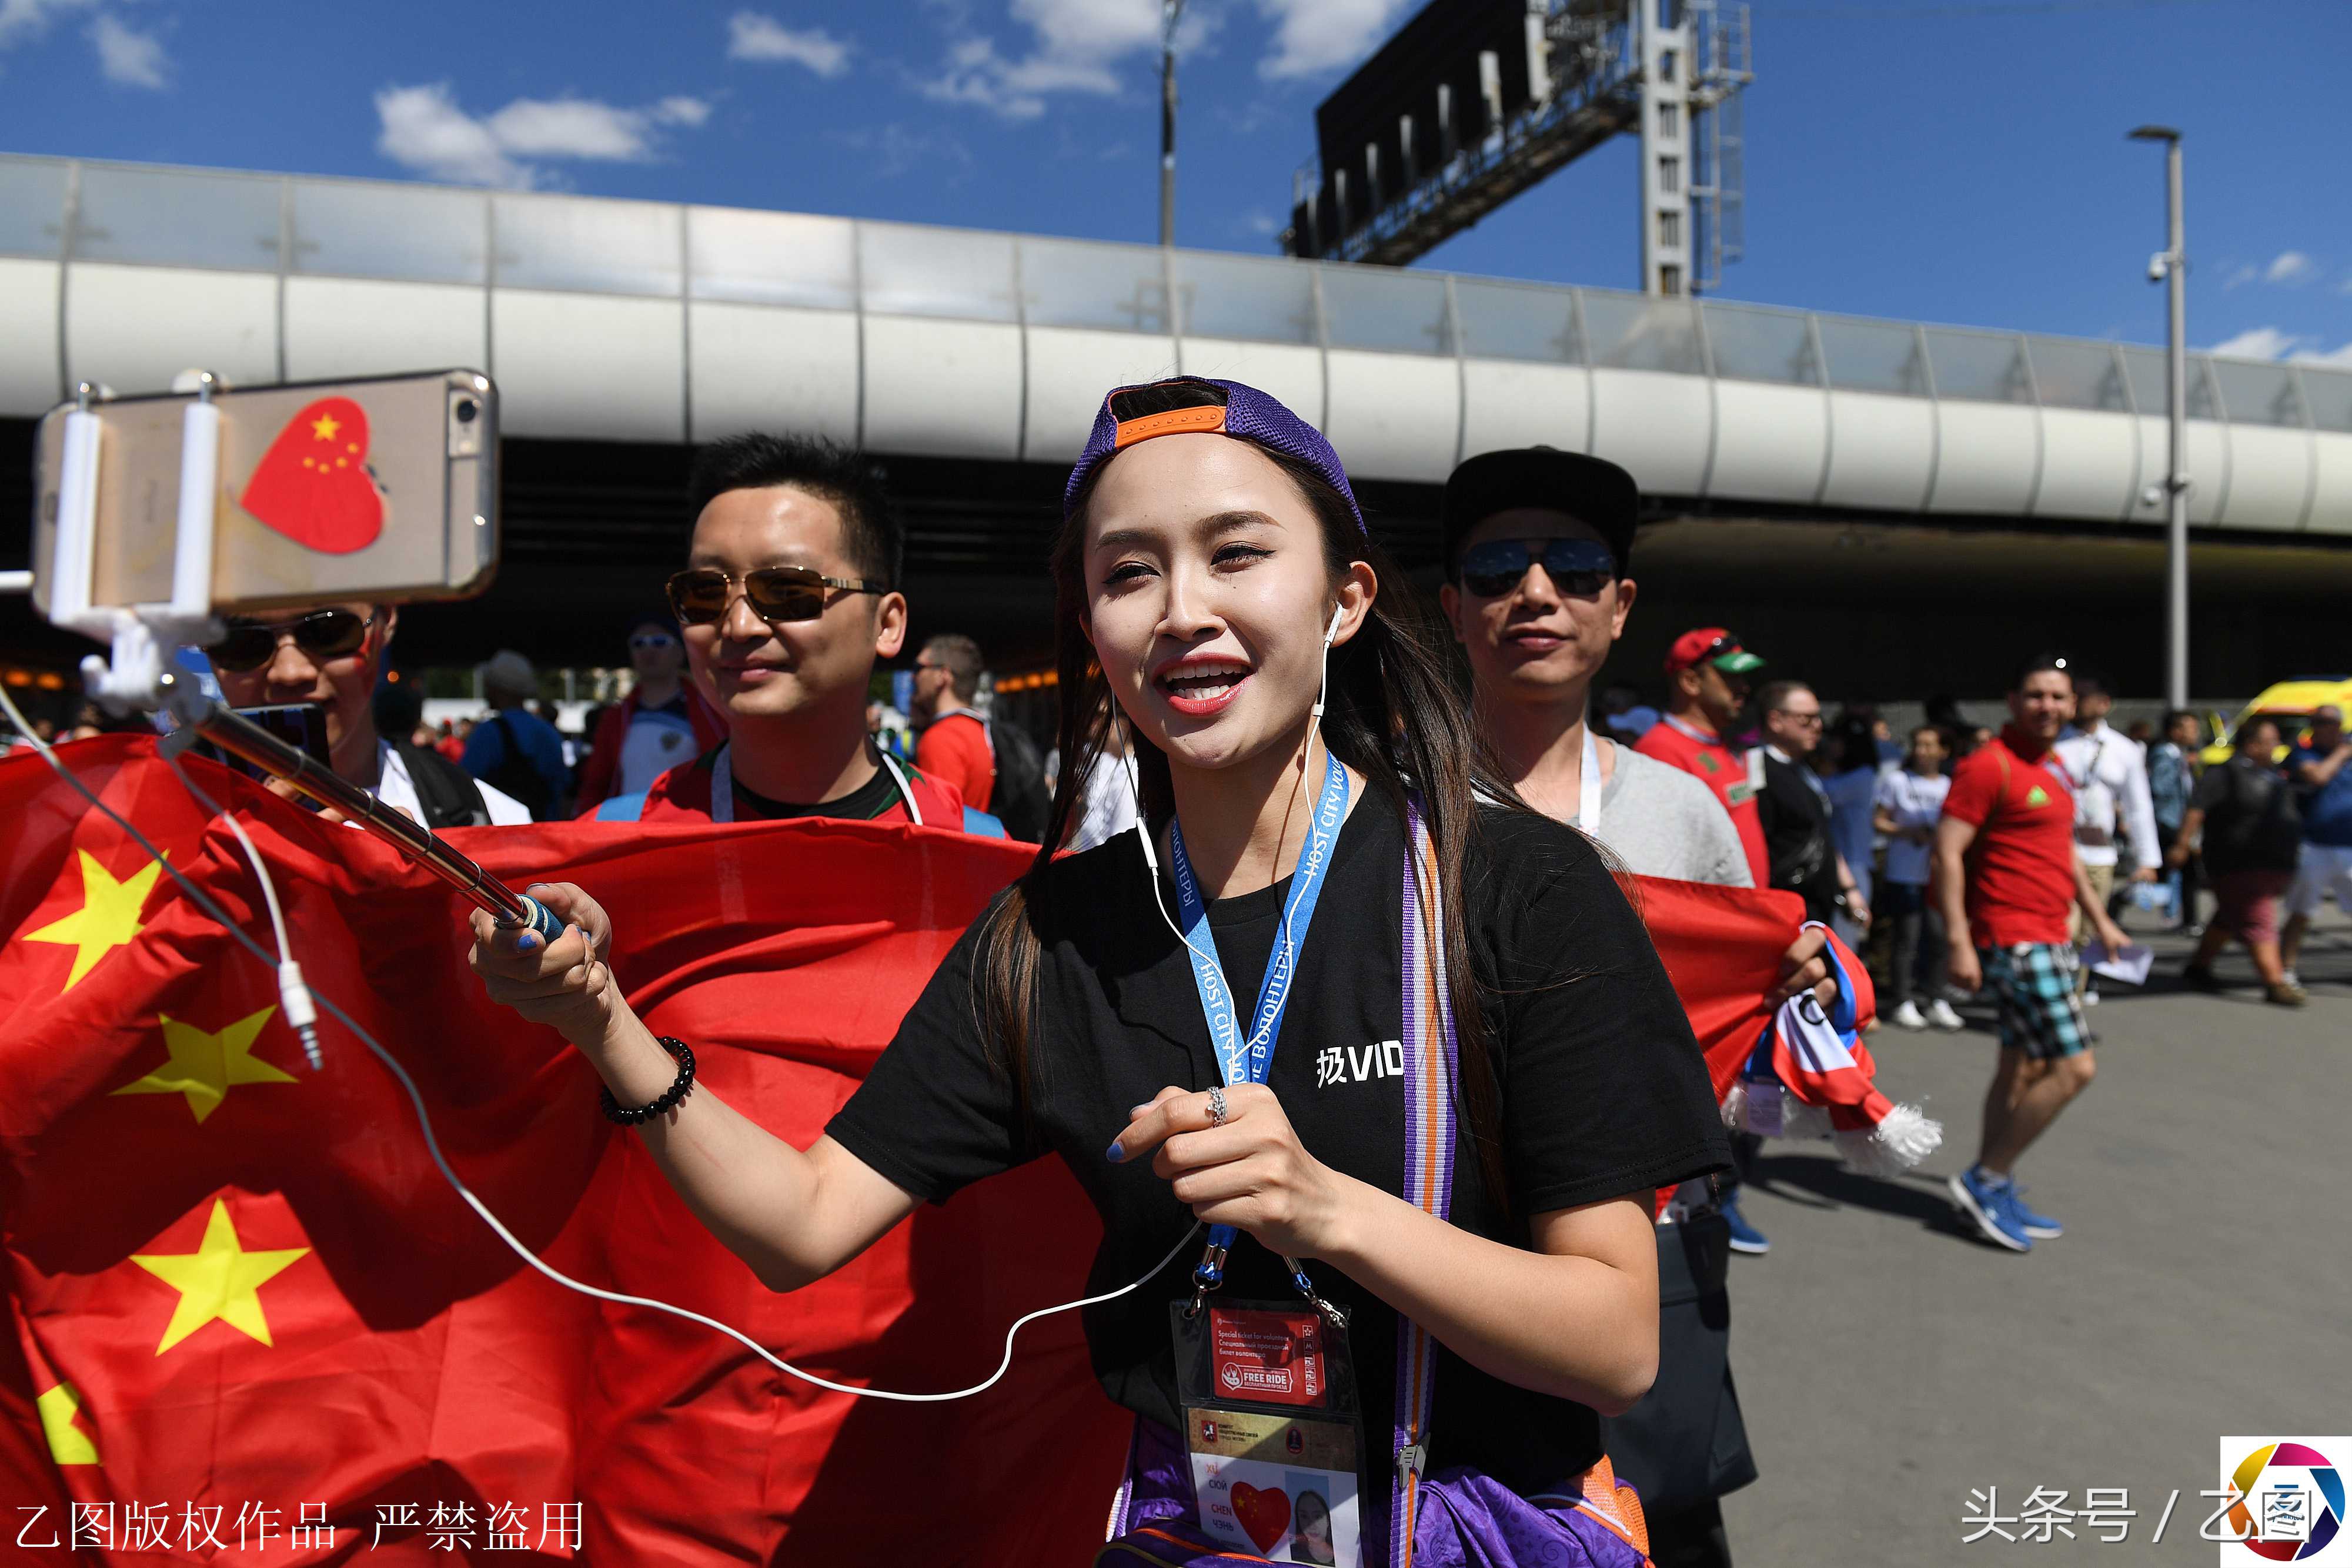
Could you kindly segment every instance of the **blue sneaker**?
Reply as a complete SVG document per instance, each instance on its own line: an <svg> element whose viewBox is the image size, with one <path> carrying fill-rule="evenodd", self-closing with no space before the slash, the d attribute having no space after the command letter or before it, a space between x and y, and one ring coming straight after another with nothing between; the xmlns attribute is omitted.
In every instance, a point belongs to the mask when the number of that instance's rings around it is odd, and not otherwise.
<svg viewBox="0 0 2352 1568"><path fill-rule="evenodd" d="M1985 1239L2020 1253L2030 1251L2033 1242L2013 1214L2013 1182L1993 1186L1978 1167L1974 1166L1949 1179L1948 1186L1959 1210L1973 1222Z"/></svg>
<svg viewBox="0 0 2352 1568"><path fill-rule="evenodd" d="M1735 1191L1722 1197L1718 1204L1719 1210L1727 1221L1729 1231L1729 1246L1733 1251L1749 1255L1760 1256L1769 1252L1769 1243L1768 1239L1746 1221L1739 1208L1737 1195Z"/></svg>
<svg viewBox="0 0 2352 1568"><path fill-rule="evenodd" d="M2038 1213L2027 1207L2022 1198L2022 1188L2012 1181L2009 1190L2009 1206L2011 1214L2026 1236L2038 1239L2053 1239L2063 1236L2063 1226L2059 1220Z"/></svg>

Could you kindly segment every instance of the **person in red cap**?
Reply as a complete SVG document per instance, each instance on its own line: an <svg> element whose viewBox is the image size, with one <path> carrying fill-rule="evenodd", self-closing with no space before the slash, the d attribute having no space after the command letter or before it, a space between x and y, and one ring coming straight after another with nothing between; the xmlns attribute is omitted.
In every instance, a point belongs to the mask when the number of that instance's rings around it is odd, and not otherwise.
<svg viewBox="0 0 2352 1568"><path fill-rule="evenodd" d="M1748 855L1754 886L1769 886L1769 860L1757 800L1762 785L1763 752L1736 746L1727 738L1750 695L1748 676L1765 664L1761 658L1745 650L1737 636L1721 627L1688 631L1674 643L1664 666L1670 679L1668 710L1662 722L1651 727L1634 748L1638 753L1685 769L1706 782L1726 805Z"/></svg>

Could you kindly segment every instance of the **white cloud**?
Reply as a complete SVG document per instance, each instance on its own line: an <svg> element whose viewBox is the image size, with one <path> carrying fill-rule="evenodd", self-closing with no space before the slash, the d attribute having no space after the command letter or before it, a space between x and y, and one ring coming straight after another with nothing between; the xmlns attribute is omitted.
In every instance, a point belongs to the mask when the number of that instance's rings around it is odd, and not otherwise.
<svg viewBox="0 0 2352 1568"><path fill-rule="evenodd" d="M523 155L616 162L642 162L649 156L650 117L645 111L621 109L599 101L575 99L541 100L517 99L489 117L485 125L503 152Z"/></svg>
<svg viewBox="0 0 2352 1568"><path fill-rule="evenodd" d="M446 84L386 89L374 97L382 128L376 147L380 153L403 166L433 178L463 183L523 189L535 183L535 171L508 156L487 124L466 114L454 101Z"/></svg>
<svg viewBox="0 0 2352 1568"><path fill-rule="evenodd" d="M992 39L971 33L953 41L939 75L918 83L920 91L938 101L975 105L1013 120L1034 119L1045 111L1047 95L1071 91L1108 97L1120 91L1119 64L1133 55L1156 56L1160 45L1160 8L1158 0L1013 0L1012 16L1034 33L1033 47L1016 57L1003 53ZM1200 47L1213 26L1213 15L1198 8L1181 24L1176 43L1180 56Z"/></svg>
<svg viewBox="0 0 2352 1568"><path fill-rule="evenodd" d="M2264 281L2273 284L2303 282L2313 276L2315 268L2311 257L2304 253L2290 249L2281 254L2270 262L2264 271Z"/></svg>
<svg viewBox="0 0 2352 1568"><path fill-rule="evenodd" d="M612 162L646 162L656 154L658 127L676 125L692 128L704 124L711 112L706 100L682 96L666 98L649 109L626 109L587 99L518 99L485 118L469 115L456 101L447 84L384 89L375 96L381 124L377 150L392 161L429 177L463 183L524 189L545 183L547 172L526 159L567 159Z"/></svg>
<svg viewBox="0 0 2352 1568"><path fill-rule="evenodd" d="M2305 340L2274 327L2263 326L2242 331L2206 350L2216 355L2259 360L2276 360Z"/></svg>
<svg viewBox="0 0 2352 1568"><path fill-rule="evenodd" d="M1384 37L1403 5L1402 0L1257 0L1258 10L1275 24L1274 47L1259 63L1259 75L1273 79L1315 76L1360 62Z"/></svg>
<svg viewBox="0 0 2352 1568"><path fill-rule="evenodd" d="M89 9L96 0L0 0L0 48L39 35L58 16Z"/></svg>
<svg viewBox="0 0 2352 1568"><path fill-rule="evenodd" d="M2287 360L2296 363L2352 369L2352 341L2332 350L2322 349L2320 339L2290 333L2273 327L2264 326L2245 330L2212 347L2208 352L2222 356L2269 361Z"/></svg>
<svg viewBox="0 0 2352 1568"><path fill-rule="evenodd" d="M105 79L116 84L160 90L166 87L170 62L159 37L131 28L109 14L100 14L88 30Z"/></svg>
<svg viewBox="0 0 2352 1568"><path fill-rule="evenodd" d="M730 18L728 57L735 60L797 63L825 78L836 77L847 70L853 44L834 37L820 27L800 30L786 27L772 16L744 9Z"/></svg>
<svg viewBox="0 0 2352 1568"><path fill-rule="evenodd" d="M2261 268L2252 264L2243 264L2231 270L2223 283L2224 291L2232 290L2257 280L2261 276Z"/></svg>

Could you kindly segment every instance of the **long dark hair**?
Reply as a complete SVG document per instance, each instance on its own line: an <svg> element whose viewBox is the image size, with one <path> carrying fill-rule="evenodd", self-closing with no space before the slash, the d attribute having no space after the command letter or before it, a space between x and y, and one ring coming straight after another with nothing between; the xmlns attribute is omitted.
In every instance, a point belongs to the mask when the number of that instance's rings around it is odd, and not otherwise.
<svg viewBox="0 0 2352 1568"><path fill-rule="evenodd" d="M1440 931L1460 1050L1461 1116L1493 1200L1507 1209L1509 1195L1500 1141L1500 1095L1469 948L1464 868L1481 796L1524 811L1514 789L1494 766L1452 677L1440 622L1385 552L1360 528L1349 500L1308 464L1261 446L1307 500L1319 525L1327 570L1335 581L1357 560L1370 567L1379 589L1356 636L1330 652L1329 687L1320 733L1328 750L1365 779L1372 794L1403 824L1410 800L1417 803L1433 844L1444 915ZM1049 820L1037 859L987 915L973 973L974 1004L985 1037L1003 1055L1025 1111L1030 1102L1030 1019L1038 1002L1039 926L1050 857L1072 829L1083 787L1109 737L1117 705L1080 625L1087 602L1083 548L1091 484L1069 510L1051 556L1056 600L1059 762ZM1130 726L1146 826L1175 809L1169 768L1164 753ZM1216 395L1212 387L1174 383L1124 392L1121 415L1131 418L1202 404Z"/></svg>

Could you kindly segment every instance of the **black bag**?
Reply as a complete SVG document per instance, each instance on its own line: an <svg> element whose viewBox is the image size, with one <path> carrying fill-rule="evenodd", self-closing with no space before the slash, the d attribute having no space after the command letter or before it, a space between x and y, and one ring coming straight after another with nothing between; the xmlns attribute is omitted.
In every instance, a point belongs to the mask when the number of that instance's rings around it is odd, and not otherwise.
<svg viewBox="0 0 2352 1568"><path fill-rule="evenodd" d="M519 736L506 711L499 711L488 722L500 733L503 754L499 763L480 777L482 782L503 792L530 810L533 821L548 821L554 815L555 802L552 788L520 745Z"/></svg>
<svg viewBox="0 0 2352 1568"><path fill-rule="evenodd" d="M1041 842L1050 817L1051 796L1045 780L1043 758L1029 737L1015 725L983 721L994 760L995 777L986 810L999 819L1011 840L1032 843Z"/></svg>
<svg viewBox="0 0 2352 1568"><path fill-rule="evenodd" d="M1704 1503L1752 1482L1758 1476L1727 1363L1729 1310L1726 1282L1729 1248L1729 1227L1720 1213L1709 1208L1675 1225L1657 1227L1661 1354L1656 1381L1629 1413L1602 1422L1604 1445L1617 1476L1634 1484L1646 1510L1673 1511Z"/></svg>
<svg viewBox="0 0 2352 1568"><path fill-rule="evenodd" d="M490 819L477 782L463 769L431 749L396 741L392 744L404 764L425 815L424 826L431 830L489 824Z"/></svg>
<svg viewBox="0 0 2352 1568"><path fill-rule="evenodd" d="M2248 766L2234 758L2226 765L2231 774L2226 812L2214 812L2204 852L2210 866L2217 862L2229 871L2293 872L2297 868L2302 837L2300 804L2294 789L2279 774L2267 768Z"/></svg>

